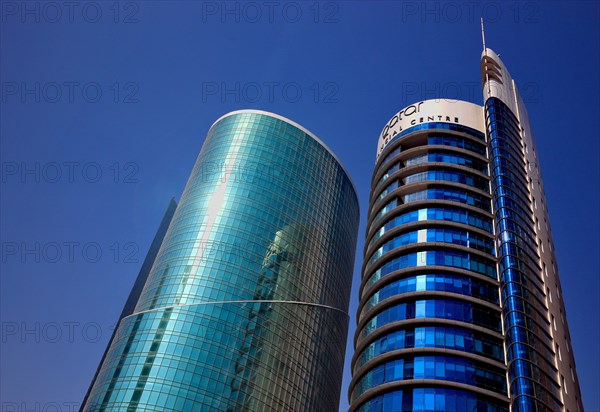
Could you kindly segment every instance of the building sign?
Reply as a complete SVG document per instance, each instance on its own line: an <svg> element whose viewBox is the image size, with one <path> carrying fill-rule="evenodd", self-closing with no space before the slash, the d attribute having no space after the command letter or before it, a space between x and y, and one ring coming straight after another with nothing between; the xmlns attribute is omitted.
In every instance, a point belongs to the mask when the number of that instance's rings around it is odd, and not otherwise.
<svg viewBox="0 0 600 412"><path fill-rule="evenodd" d="M413 104L403 109L392 117L383 129L379 138L377 153L377 159L389 143L398 133L415 126L426 123L440 122L458 124L483 132L485 132L483 115L483 108L475 104L457 100L439 99L437 100L428 100Z"/></svg>

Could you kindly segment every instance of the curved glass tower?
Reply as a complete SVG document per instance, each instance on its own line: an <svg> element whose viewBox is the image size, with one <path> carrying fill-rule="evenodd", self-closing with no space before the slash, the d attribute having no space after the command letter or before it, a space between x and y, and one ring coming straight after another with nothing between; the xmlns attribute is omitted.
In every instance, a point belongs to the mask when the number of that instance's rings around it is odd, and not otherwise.
<svg viewBox="0 0 600 412"><path fill-rule="evenodd" d="M493 186L499 274L503 307L505 338L512 411L556 411L581 412L583 408L561 290L540 169L533 135L525 106L513 80L504 64L493 50L484 47L481 62L485 112L491 175Z"/></svg>
<svg viewBox="0 0 600 412"><path fill-rule="evenodd" d="M122 320L83 408L87 411L238 411L242 410L321 411L338 410L348 319L348 306L359 216L357 195L349 176L332 152L310 132L289 120L267 112L245 110L226 114L211 127L133 313Z"/></svg>
<svg viewBox="0 0 600 412"><path fill-rule="evenodd" d="M392 118L382 133L372 185L355 345L356 351L352 363L353 377L349 391L352 411L507 411L508 407L499 289L496 272L491 191L482 108L474 104L457 101L424 101L406 108Z"/></svg>
<svg viewBox="0 0 600 412"><path fill-rule="evenodd" d="M458 101L430 100L410 105L392 117L380 135L371 192L352 370L353 376L349 390L351 412L443 411L582 412L583 408L567 323L538 159L527 112L511 76L497 54L484 46L481 65L485 106Z"/></svg>

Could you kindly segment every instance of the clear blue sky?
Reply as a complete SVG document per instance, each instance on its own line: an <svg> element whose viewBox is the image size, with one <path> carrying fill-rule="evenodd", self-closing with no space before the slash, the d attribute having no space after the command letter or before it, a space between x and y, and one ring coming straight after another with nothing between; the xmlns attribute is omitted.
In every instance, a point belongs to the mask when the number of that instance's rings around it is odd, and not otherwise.
<svg viewBox="0 0 600 412"><path fill-rule="evenodd" d="M2 337L0 398L4 409L17 405L31 409L57 404L64 410L83 396L170 197L179 198L208 128L222 113L241 108L265 109L289 117L315 133L335 151L352 175L358 188L362 212L352 298L349 344L353 334L370 181L379 132L391 115L412 101L439 96L481 102L479 64L481 49L479 15L485 15L487 44L500 54L523 92L537 140L565 300L586 411L600 411L599 382L599 186L599 7L597 2L423 2L419 1L275 2L273 8L257 3L218 2L164 1L134 2L81 2L71 10L63 3L1 2L0 40L2 99L0 124L2 173L1 208L2 263L1 282ZM348 346L340 409L347 409L346 392L352 347Z"/></svg>

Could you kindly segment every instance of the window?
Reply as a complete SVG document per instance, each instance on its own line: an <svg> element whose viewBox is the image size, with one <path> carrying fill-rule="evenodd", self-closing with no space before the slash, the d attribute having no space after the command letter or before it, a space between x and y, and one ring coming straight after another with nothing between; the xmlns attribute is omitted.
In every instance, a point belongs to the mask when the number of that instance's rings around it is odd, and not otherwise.
<svg viewBox="0 0 600 412"><path fill-rule="evenodd" d="M551 304L553 301L551 291L547 286L546 289L546 293Z"/></svg>
<svg viewBox="0 0 600 412"><path fill-rule="evenodd" d="M560 348L558 344L556 344L556 352L558 356L559 361L563 362L562 361L562 356Z"/></svg>
<svg viewBox="0 0 600 412"><path fill-rule="evenodd" d="M554 315L551 315L551 318L554 329L556 331L557 329Z"/></svg>
<svg viewBox="0 0 600 412"><path fill-rule="evenodd" d="M565 394L568 394L567 388L566 386L565 379L563 375L561 375L561 384L563 388Z"/></svg>
<svg viewBox="0 0 600 412"><path fill-rule="evenodd" d="M543 263L543 268L545 276L548 277L547 267L545 263Z"/></svg>

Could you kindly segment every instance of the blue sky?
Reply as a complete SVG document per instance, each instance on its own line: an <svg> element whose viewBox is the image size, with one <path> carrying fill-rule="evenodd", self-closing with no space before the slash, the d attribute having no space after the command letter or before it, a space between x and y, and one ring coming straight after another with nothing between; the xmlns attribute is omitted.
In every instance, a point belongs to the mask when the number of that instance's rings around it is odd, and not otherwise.
<svg viewBox="0 0 600 412"><path fill-rule="evenodd" d="M396 111L417 100L446 96L481 103L479 64L481 49L479 15L486 17L486 45L500 53L524 95L536 138L584 405L587 411L600 411L599 346L599 116L599 6L597 2L423 2L419 1L273 2L272 8L261 2L79 2L72 8L62 3L3 1L0 9L1 141L1 288L2 340L0 397L4 410L17 405L23 410L59 405L65 411L82 398L171 195L179 198L209 126L222 114L242 107L274 111L305 126L327 143L343 162L357 185L362 211L352 296L349 343L353 334L370 181L379 131ZM346 392L352 348L349 344L340 409L347 410Z"/></svg>

